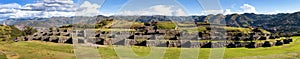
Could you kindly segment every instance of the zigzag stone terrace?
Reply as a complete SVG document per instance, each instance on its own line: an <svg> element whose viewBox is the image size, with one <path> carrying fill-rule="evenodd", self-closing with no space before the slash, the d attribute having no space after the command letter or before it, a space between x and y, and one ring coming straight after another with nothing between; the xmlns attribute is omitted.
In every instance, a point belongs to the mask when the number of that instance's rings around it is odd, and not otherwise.
<svg viewBox="0 0 300 59"><path fill-rule="evenodd" d="M60 28L56 28L51 30L49 29L40 30L36 33L32 35L20 37L17 38L18 41L26 41L37 40L50 42L61 43L71 44L75 43L74 39L78 39L79 40L75 42L81 43L89 43L101 45L115 45L132 46L136 46L159 47L173 47L196 48L216 48L220 47L235 48L242 47L251 48L266 47L279 46L293 42L293 39L292 39L288 37L279 37L278 35L274 35L269 33L265 33L263 29L253 28L246 28L249 29L249 33L243 33L239 31L235 30L228 30L220 27L220 25L216 25L215 27L210 24L199 24L196 26L202 26L205 30L203 31L189 32L189 30L169 29L158 29L157 23L160 23L158 22L149 22L147 23L143 23L143 26L132 29L120 29L121 27L114 27L112 26L108 28L110 29L82 29ZM211 29L226 30L224 31L215 31ZM185 28L189 28L189 26L183 27L178 26L176 27ZM117 29L119 30L111 30L113 29Z"/></svg>

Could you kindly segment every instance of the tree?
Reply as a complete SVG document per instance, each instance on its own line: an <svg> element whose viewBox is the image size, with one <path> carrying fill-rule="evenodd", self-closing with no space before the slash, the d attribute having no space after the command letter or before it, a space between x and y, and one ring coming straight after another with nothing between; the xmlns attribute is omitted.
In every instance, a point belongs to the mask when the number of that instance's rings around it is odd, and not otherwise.
<svg viewBox="0 0 300 59"><path fill-rule="evenodd" d="M14 26L10 26L11 30L11 34L10 32L11 38L16 38L17 37L26 35L25 32L20 30Z"/></svg>
<svg viewBox="0 0 300 59"><path fill-rule="evenodd" d="M24 31L26 35L31 35L35 33L36 32L38 31L32 27L28 26L25 26Z"/></svg>
<svg viewBox="0 0 300 59"><path fill-rule="evenodd" d="M9 41L11 37L11 33L12 35L11 31L12 29L8 26L0 26L0 40L3 41Z"/></svg>

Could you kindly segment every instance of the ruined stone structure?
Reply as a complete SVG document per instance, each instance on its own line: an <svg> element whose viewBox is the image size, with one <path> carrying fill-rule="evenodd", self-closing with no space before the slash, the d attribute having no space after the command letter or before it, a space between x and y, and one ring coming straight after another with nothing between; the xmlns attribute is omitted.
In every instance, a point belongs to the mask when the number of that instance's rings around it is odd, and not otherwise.
<svg viewBox="0 0 300 59"><path fill-rule="evenodd" d="M150 24L147 24L143 29L139 29L134 32L128 31L104 31L92 29L85 29L73 30L65 28L61 28L53 30L46 30L40 31L34 34L29 36L20 37L16 38L21 41L25 41L36 40L51 42L60 43L65 43L72 44L76 42L77 43L91 43L101 45L116 45L133 46L131 45L137 46L158 47L174 47L195 48L216 48L223 47L232 48L245 47L250 48L265 47L280 46L284 44L288 44L294 40L290 38L278 39L279 37L270 37L270 34L265 34L258 30L253 30L252 33L248 34L236 33L229 33L235 31L227 31L228 35L225 36L225 33L215 32L214 31L214 35L211 35L209 31L204 32L192 33L187 33L183 31L173 30L168 30L158 29L154 26ZM257 43L256 40L261 40ZM219 39L225 39L223 40L217 40ZM78 39L77 41L73 39Z"/></svg>

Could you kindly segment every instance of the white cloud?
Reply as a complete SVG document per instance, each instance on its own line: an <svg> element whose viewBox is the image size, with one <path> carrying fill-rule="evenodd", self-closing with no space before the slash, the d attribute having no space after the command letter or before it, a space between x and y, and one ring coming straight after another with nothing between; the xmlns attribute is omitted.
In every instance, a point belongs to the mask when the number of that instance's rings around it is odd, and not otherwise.
<svg viewBox="0 0 300 59"><path fill-rule="evenodd" d="M272 14L285 13L292 13L300 11L298 10L274 10L276 11L268 12L261 12L257 14Z"/></svg>
<svg viewBox="0 0 300 59"><path fill-rule="evenodd" d="M20 5L16 3L13 3L9 4L0 4L0 9L7 8L21 8L21 5Z"/></svg>
<svg viewBox="0 0 300 59"><path fill-rule="evenodd" d="M4 14L15 13L17 12L20 7L21 9L21 5L20 5L16 3L12 3L10 4L0 4L0 14Z"/></svg>
<svg viewBox="0 0 300 59"><path fill-rule="evenodd" d="M286 13L292 13L300 11L298 10L277 10L271 11L271 10L263 12L265 11L263 11L257 12L255 7L251 5L247 4L243 4L243 5L239 7L243 10L241 11L233 10L233 11L230 9L225 9L223 13L224 14L228 15L226 14L232 14L237 13L238 14L249 13L264 14L271 14Z"/></svg>
<svg viewBox="0 0 300 59"><path fill-rule="evenodd" d="M225 14L225 15L237 13L237 14L250 13L259 13L255 10L257 9L253 6L248 4L242 4L244 5L240 6L240 9L243 11L237 10L227 9L223 10L223 14ZM230 7L233 8L235 7Z"/></svg>
<svg viewBox="0 0 300 59"><path fill-rule="evenodd" d="M175 6L160 5L155 5L157 6L151 6L148 11L155 13L154 15L172 15L172 12L175 12L171 9Z"/></svg>
<svg viewBox="0 0 300 59"><path fill-rule="evenodd" d="M15 13L19 10L15 9L0 9L0 14L6 14L11 13Z"/></svg>
<svg viewBox="0 0 300 59"><path fill-rule="evenodd" d="M231 14L232 13L230 9L225 9L223 14Z"/></svg>
<svg viewBox="0 0 300 59"><path fill-rule="evenodd" d="M16 3L12 3L10 4L0 4L0 19L9 18L11 16L15 15L15 13L19 11L19 7L20 9L21 7L22 6Z"/></svg>
<svg viewBox="0 0 300 59"><path fill-rule="evenodd" d="M82 4L80 6L76 7L73 1L74 0L43 0L41 1L36 2L38 3L27 4L23 6L20 5L16 3L8 4L0 4L0 19L11 18L24 18L41 17L45 18L54 17L58 17L65 16L63 17L78 16L93 16L101 14L101 13L98 9L100 8L100 5L91 3L87 1L86 1ZM104 14L109 14L107 13L102 13Z"/></svg>
<svg viewBox="0 0 300 59"><path fill-rule="evenodd" d="M58 11L65 12L69 12L73 11L73 13L76 9L76 8L72 0L45 0L40 2L32 4L27 4L23 7L21 8L26 9L28 9L34 11Z"/></svg>
<svg viewBox="0 0 300 59"><path fill-rule="evenodd" d="M23 6L22 6L16 3L8 4L1 4L0 7L0 17L3 18L27 18L38 17L42 17L47 18L52 17L67 16L65 17L74 16L75 12L77 8L76 8L74 3L73 0L43 0L41 1L36 2L38 3L27 4Z"/></svg>
<svg viewBox="0 0 300 59"><path fill-rule="evenodd" d="M98 10L100 7L100 5L91 3L87 1L86 0L83 4L82 3L76 13L76 16L93 16L101 14L100 13L100 11Z"/></svg>
<svg viewBox="0 0 300 59"><path fill-rule="evenodd" d="M230 9L225 9L224 11L223 9L223 14L227 15L230 14L236 14L234 13L240 14L247 13L249 12L242 12L244 11L241 12L237 11L233 11Z"/></svg>
<svg viewBox="0 0 300 59"><path fill-rule="evenodd" d="M177 9L176 11L176 15L179 16L187 16L187 15L183 9Z"/></svg>
<svg viewBox="0 0 300 59"><path fill-rule="evenodd" d="M74 3L73 0L45 0L42 2L59 2L65 4L73 4Z"/></svg>
<svg viewBox="0 0 300 59"><path fill-rule="evenodd" d="M244 10L242 11L245 13L257 13L256 8L254 6L247 4L242 4L244 5L239 7Z"/></svg>
<svg viewBox="0 0 300 59"><path fill-rule="evenodd" d="M177 8L173 6L165 5L156 5L152 6L144 10L134 10L136 11L128 10L122 11L119 13L117 14L124 15L159 15L174 16L187 16L187 14L183 9Z"/></svg>

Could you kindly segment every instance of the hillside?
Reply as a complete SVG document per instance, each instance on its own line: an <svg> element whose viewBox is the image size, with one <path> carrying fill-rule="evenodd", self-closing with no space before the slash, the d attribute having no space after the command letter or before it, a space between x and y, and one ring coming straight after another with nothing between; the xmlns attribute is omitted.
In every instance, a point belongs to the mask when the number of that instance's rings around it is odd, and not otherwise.
<svg viewBox="0 0 300 59"><path fill-rule="evenodd" d="M12 38L16 38L17 37L26 35L25 32L18 29L14 26L8 26L0 25L0 41L8 41Z"/></svg>
<svg viewBox="0 0 300 59"><path fill-rule="evenodd" d="M274 33L277 32L298 32L298 29L300 29L300 12L297 12L293 13L287 13L285 14L283 13L271 15L257 14L251 13L239 14L223 15L219 14L217 15L197 16L161 16L157 15L151 16L109 16L111 17L104 16L98 15L100 16L90 17L81 17L77 16L71 17L62 17L44 18L24 19L10 19L3 21L11 25L12 25L25 26L23 25L38 27L57 27L68 24L94 24L101 21L106 19L125 20L130 20L138 22L142 22L161 21L168 21L187 22L192 22L194 21L195 23L200 22L208 22L212 23L215 21L223 22L220 24L222 24L234 27L248 27L261 28L265 29Z"/></svg>

